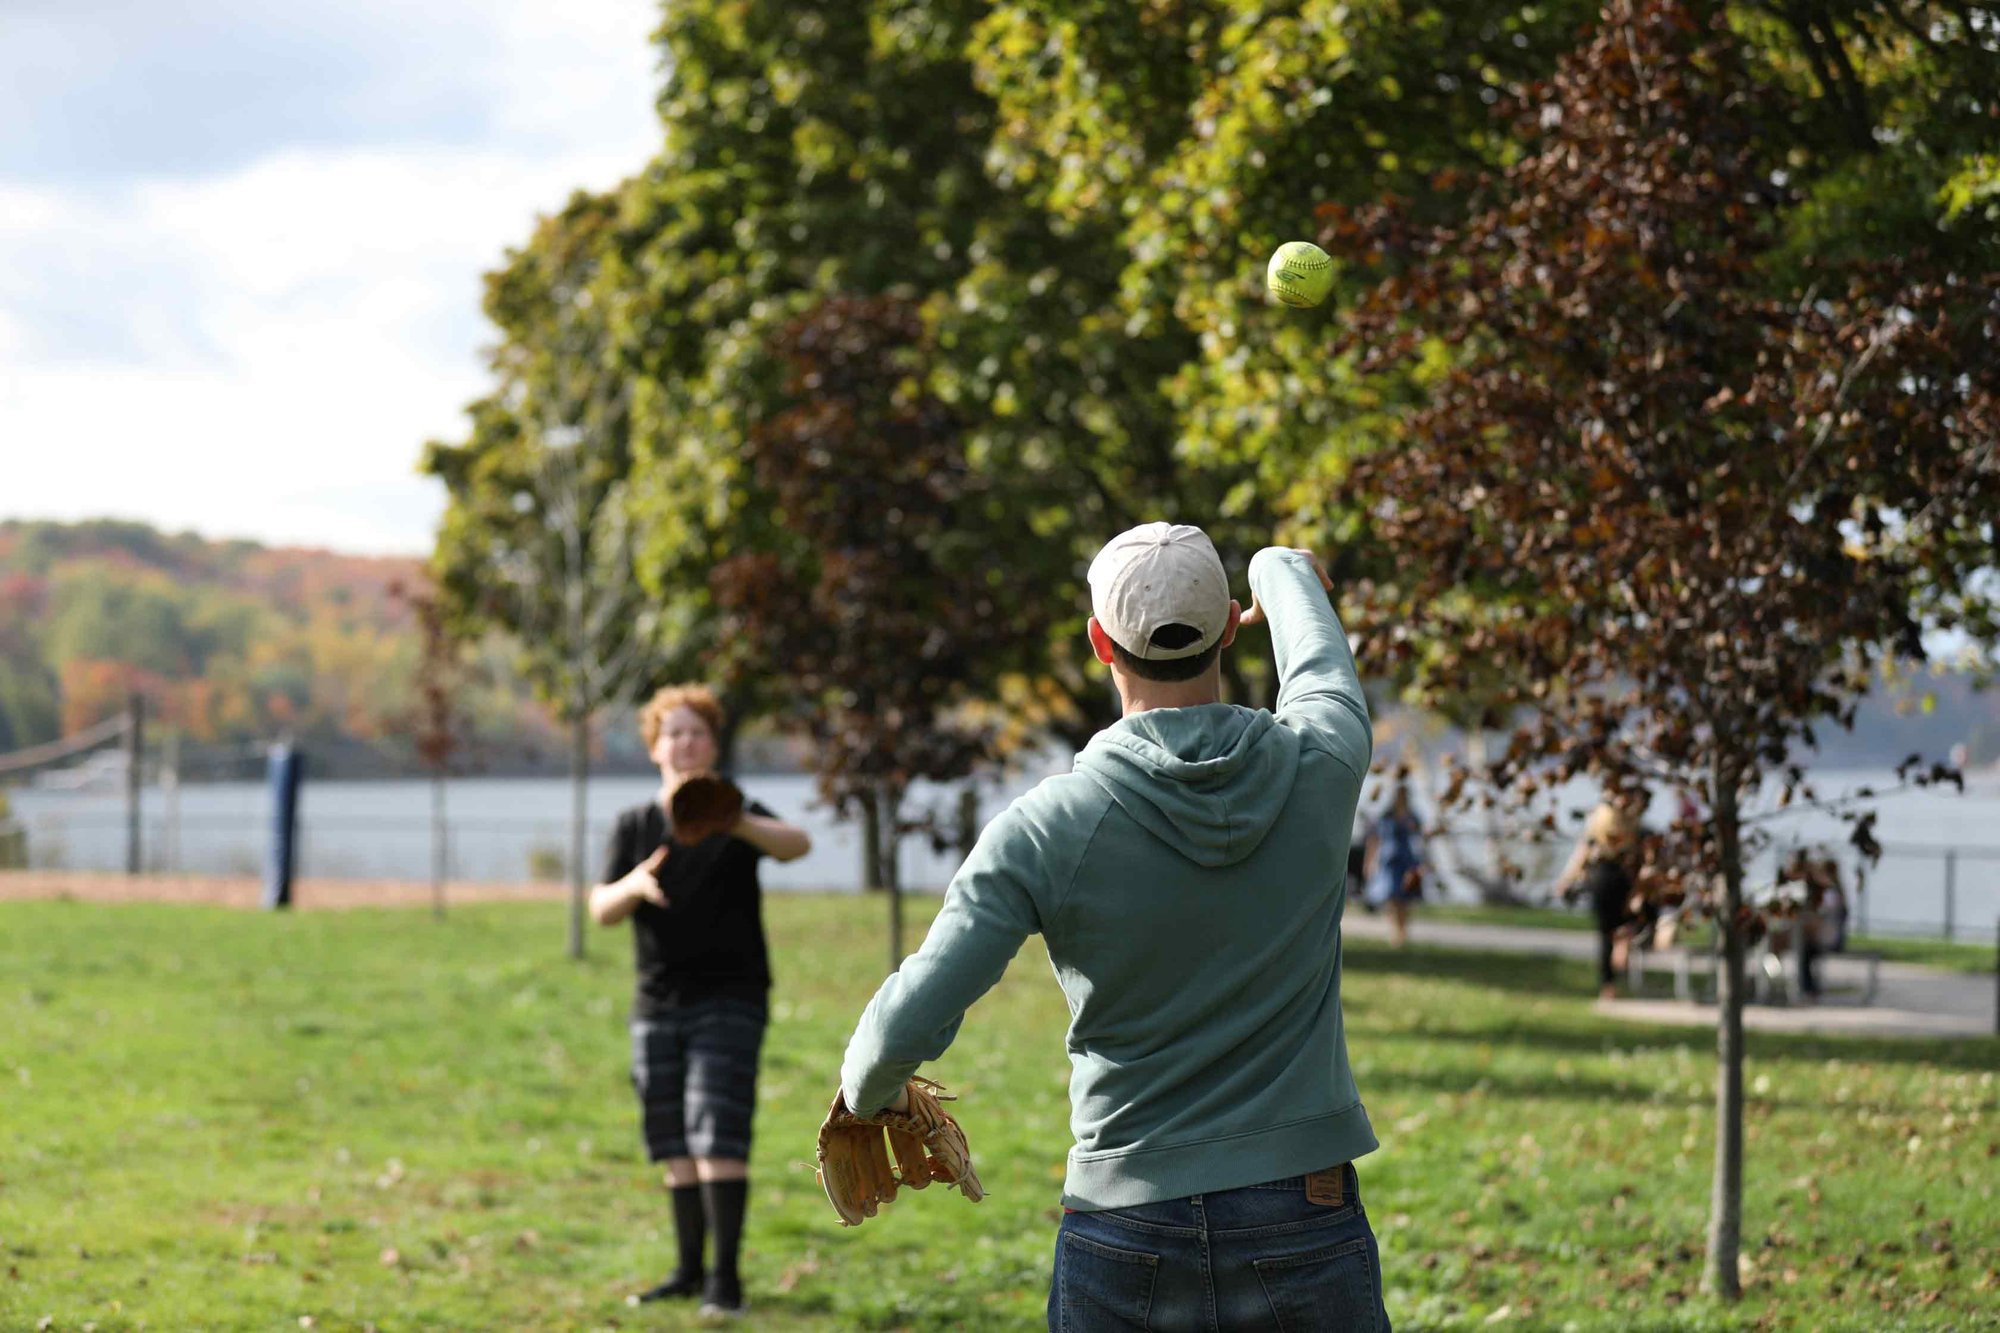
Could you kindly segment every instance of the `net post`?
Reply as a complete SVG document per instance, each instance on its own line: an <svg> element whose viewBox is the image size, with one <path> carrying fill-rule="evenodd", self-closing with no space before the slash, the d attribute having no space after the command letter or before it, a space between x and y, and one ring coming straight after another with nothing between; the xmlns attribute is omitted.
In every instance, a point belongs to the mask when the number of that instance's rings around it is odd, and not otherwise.
<svg viewBox="0 0 2000 1333"><path fill-rule="evenodd" d="M295 858L297 805L304 758L289 741L281 741L270 749L268 779L272 804L272 829L262 907L268 910L287 909L291 906Z"/></svg>

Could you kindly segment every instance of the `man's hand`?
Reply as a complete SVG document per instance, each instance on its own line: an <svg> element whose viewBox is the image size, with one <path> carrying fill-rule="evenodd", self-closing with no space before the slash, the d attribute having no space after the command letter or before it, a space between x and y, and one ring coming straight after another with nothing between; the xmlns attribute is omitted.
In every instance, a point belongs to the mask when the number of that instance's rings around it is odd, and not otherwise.
<svg viewBox="0 0 2000 1333"><path fill-rule="evenodd" d="M939 1180L957 1188L975 1204L985 1195L974 1169L965 1132L940 1103L952 1099L938 1084L920 1079L907 1081L897 1100L906 1110L886 1109L866 1117L849 1112L843 1095L837 1095L819 1132L817 1148L818 1178L842 1225L858 1225L896 1197L901 1189L922 1189Z"/></svg>
<svg viewBox="0 0 2000 1333"><path fill-rule="evenodd" d="M1323 563L1317 555L1308 549L1300 548L1289 548L1307 557L1325 592L1331 593L1332 581ZM1256 601L1253 594L1252 606L1241 617L1239 623L1246 626L1265 623L1265 614L1262 608Z"/></svg>
<svg viewBox="0 0 2000 1333"><path fill-rule="evenodd" d="M669 853L669 847L663 843L652 855L628 872L619 882L620 888L633 902L644 901L662 907L669 906L669 901L661 889L656 874Z"/></svg>

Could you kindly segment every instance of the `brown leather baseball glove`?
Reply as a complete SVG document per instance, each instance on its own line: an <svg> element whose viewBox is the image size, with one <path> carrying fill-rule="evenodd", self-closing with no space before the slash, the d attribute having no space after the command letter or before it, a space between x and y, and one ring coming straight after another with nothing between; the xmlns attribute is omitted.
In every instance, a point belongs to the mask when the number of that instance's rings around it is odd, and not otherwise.
<svg viewBox="0 0 2000 1333"><path fill-rule="evenodd" d="M883 1111L867 1116L856 1116L846 1106L843 1094L837 1094L817 1138L818 1177L843 1226L858 1225L896 1197L899 1186L921 1190L936 1180L957 1186L969 1201L979 1202L985 1195L972 1164L965 1133L940 1102L953 1099L940 1085L928 1079L914 1078L905 1085L910 1098L908 1112Z"/></svg>
<svg viewBox="0 0 2000 1333"><path fill-rule="evenodd" d="M743 813L744 796L732 781L715 775L703 774L687 778L676 787L669 800L668 811L674 840L690 846L718 833L725 833L734 827Z"/></svg>

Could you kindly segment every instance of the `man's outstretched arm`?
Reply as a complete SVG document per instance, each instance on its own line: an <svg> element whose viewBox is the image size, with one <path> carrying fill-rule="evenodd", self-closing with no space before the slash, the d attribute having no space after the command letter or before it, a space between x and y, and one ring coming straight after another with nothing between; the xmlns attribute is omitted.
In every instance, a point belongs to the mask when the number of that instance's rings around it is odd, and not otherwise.
<svg viewBox="0 0 2000 1333"><path fill-rule="evenodd" d="M864 1116L891 1104L920 1065L941 1056L955 1038L966 1009L997 982L1027 936L1042 929L1037 900L1052 850L1031 821L1011 807L989 825L948 889L945 901L921 948L885 981L865 1010L847 1048L841 1071L842 1089L849 1109Z"/></svg>

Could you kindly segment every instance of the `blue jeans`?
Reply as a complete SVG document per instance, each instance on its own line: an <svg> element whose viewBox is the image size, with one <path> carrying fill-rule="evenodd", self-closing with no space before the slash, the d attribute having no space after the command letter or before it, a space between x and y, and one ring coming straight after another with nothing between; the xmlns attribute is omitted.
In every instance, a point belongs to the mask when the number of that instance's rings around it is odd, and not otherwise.
<svg viewBox="0 0 2000 1333"><path fill-rule="evenodd" d="M1378 1247L1359 1198L1357 1177L1351 1164L1326 1171L1215 1193L1120 1209L1065 1213L1059 1231L1047 1314L1050 1333L1097 1333L1101 1330L1147 1330L1151 1333L1229 1333L1274 1330L1278 1333L1387 1333Z"/></svg>

